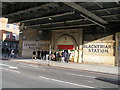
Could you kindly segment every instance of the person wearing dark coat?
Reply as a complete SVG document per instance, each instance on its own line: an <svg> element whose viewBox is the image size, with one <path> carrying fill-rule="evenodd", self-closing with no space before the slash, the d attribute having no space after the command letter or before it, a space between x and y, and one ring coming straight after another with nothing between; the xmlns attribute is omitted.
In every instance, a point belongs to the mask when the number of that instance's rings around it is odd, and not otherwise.
<svg viewBox="0 0 120 90"><path fill-rule="evenodd" d="M43 59L44 53L45 52L41 51L41 59Z"/></svg>
<svg viewBox="0 0 120 90"><path fill-rule="evenodd" d="M40 59L40 55L41 53L39 49L37 52L37 58Z"/></svg>
<svg viewBox="0 0 120 90"><path fill-rule="evenodd" d="M32 55L32 59L36 59L36 52L37 51L33 50Z"/></svg>
<svg viewBox="0 0 120 90"><path fill-rule="evenodd" d="M10 57L8 55L9 49L7 47L5 50L5 57Z"/></svg>

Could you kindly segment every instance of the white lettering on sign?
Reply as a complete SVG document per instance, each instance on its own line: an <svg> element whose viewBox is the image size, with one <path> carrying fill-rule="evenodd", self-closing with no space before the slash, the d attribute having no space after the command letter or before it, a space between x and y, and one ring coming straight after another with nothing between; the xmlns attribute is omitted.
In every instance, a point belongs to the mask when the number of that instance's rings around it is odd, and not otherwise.
<svg viewBox="0 0 120 90"><path fill-rule="evenodd" d="M32 50L37 49L45 50L49 49L49 42L47 41L48 42L44 41L45 42L41 41L24 41L23 44L23 48L26 49L34 49Z"/></svg>
<svg viewBox="0 0 120 90"><path fill-rule="evenodd" d="M42 51L49 50L50 49L49 44L50 46L50 41L23 41L23 45L22 56L27 56L28 57L32 56L32 51L34 50L38 51L36 50L44 50Z"/></svg>
<svg viewBox="0 0 120 90"><path fill-rule="evenodd" d="M113 55L113 50L114 46L113 48L113 42L109 43L111 42L108 43L106 42L87 42L89 43L85 43L83 46L83 50L84 54L91 54L95 55L93 54L106 55Z"/></svg>

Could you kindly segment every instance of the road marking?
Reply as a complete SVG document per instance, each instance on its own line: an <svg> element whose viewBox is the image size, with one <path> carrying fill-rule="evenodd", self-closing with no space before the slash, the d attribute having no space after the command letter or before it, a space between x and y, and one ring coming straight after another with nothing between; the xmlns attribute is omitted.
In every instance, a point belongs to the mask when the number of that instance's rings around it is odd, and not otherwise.
<svg viewBox="0 0 120 90"><path fill-rule="evenodd" d="M10 71L18 73L22 73L20 71L12 70L8 70Z"/></svg>
<svg viewBox="0 0 120 90"><path fill-rule="evenodd" d="M2 67L1 69L3 69L8 71L10 70Z"/></svg>
<svg viewBox="0 0 120 90"><path fill-rule="evenodd" d="M1 66L5 66L10 67L10 65L0 63Z"/></svg>
<svg viewBox="0 0 120 90"><path fill-rule="evenodd" d="M5 66L10 68L11 69L18 69L18 67L13 66L5 64L2 64L0 63L1 66Z"/></svg>
<svg viewBox="0 0 120 90"><path fill-rule="evenodd" d="M18 73L22 73L19 71L14 70L3 68L2 66L2 69L9 71L15 72Z"/></svg>
<svg viewBox="0 0 120 90"><path fill-rule="evenodd" d="M33 67L37 67L39 66L32 65L28 65Z"/></svg>
<svg viewBox="0 0 120 90"><path fill-rule="evenodd" d="M84 80L87 82L92 82L94 81L90 81Z"/></svg>
<svg viewBox="0 0 120 90"><path fill-rule="evenodd" d="M41 66L40 66L28 64L19 63L21 65L28 66L39 67L43 67Z"/></svg>
<svg viewBox="0 0 120 90"><path fill-rule="evenodd" d="M18 69L18 67L16 67L10 66L9 69Z"/></svg>
<svg viewBox="0 0 120 90"><path fill-rule="evenodd" d="M37 66L37 67L33 65L32 66L33 67L30 67L31 65L21 64L22 63L18 64L24 67L28 67L29 65L29 69L30 68L35 67L35 69L43 70L47 70L46 69L42 69L42 68Z"/></svg>
<svg viewBox="0 0 120 90"><path fill-rule="evenodd" d="M111 76L119 76L119 74L106 73L102 72L98 72L85 70L82 70L80 71L87 72L100 75Z"/></svg>
<svg viewBox="0 0 120 90"><path fill-rule="evenodd" d="M41 78L54 81L62 83L65 83L77 86L80 86L88 88L96 88L94 87L85 85L73 83L60 80L49 78L41 76L38 77Z"/></svg>
<svg viewBox="0 0 120 90"><path fill-rule="evenodd" d="M64 73L67 74L75 76L79 76L92 78L97 78L92 76L81 75L69 73Z"/></svg>

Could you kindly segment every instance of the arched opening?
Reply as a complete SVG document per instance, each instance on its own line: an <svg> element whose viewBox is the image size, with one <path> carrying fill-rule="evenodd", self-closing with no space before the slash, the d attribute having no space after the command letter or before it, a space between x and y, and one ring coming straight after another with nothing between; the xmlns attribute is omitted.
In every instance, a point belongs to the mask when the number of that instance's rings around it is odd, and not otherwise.
<svg viewBox="0 0 120 90"><path fill-rule="evenodd" d="M56 40L55 47L55 51L64 51L62 52L66 51L70 54L70 58L69 58L71 62L77 62L78 58L77 55L78 57L77 53L78 55L77 49L77 45L76 41L72 36L68 35L63 35L57 38L59 39Z"/></svg>

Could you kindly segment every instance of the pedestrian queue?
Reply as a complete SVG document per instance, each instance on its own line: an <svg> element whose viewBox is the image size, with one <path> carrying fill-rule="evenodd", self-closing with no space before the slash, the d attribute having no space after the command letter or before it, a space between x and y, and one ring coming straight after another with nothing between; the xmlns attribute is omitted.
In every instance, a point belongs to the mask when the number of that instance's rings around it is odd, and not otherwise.
<svg viewBox="0 0 120 90"><path fill-rule="evenodd" d="M62 62L67 62L68 63L70 61L71 53L68 52L68 50L64 50L55 52L53 53L52 51L50 55L49 50L44 50L46 51L42 50L38 49L40 50L33 50L32 53L32 59L45 60L50 60Z"/></svg>

